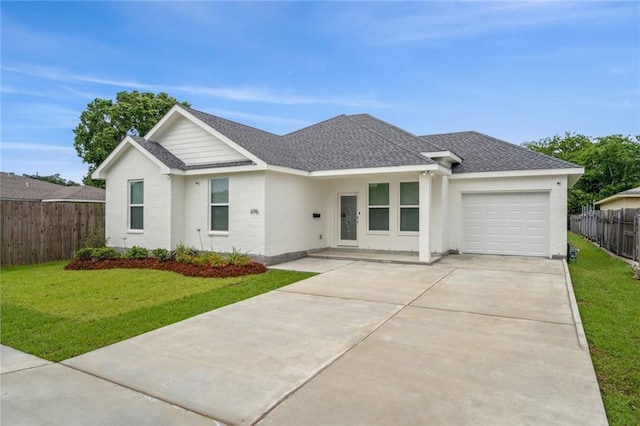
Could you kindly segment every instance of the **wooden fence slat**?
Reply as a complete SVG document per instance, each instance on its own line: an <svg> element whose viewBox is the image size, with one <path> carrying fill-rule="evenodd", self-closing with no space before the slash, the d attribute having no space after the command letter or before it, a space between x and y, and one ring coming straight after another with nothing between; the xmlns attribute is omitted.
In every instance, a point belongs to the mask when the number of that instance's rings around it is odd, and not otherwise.
<svg viewBox="0 0 640 426"><path fill-rule="evenodd" d="M0 216L2 222L0 228L0 262L1 266L31 264L59 260L70 259L75 251L82 247L84 240L92 233L104 228L105 210L105 205L100 203L53 202L0 200Z"/></svg>
<svg viewBox="0 0 640 426"><path fill-rule="evenodd" d="M583 236L611 252L623 257L638 261L640 262L640 209L629 209L598 211L588 208L583 208L583 213L570 216L569 222L571 231L575 233Z"/></svg>

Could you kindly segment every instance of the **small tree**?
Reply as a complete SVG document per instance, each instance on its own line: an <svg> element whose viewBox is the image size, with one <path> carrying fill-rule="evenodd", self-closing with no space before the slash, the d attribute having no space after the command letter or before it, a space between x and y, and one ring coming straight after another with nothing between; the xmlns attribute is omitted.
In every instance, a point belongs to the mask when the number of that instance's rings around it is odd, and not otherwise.
<svg viewBox="0 0 640 426"><path fill-rule="evenodd" d="M87 185L104 187L104 182L93 180L91 175L95 170L127 135L144 135L179 101L165 93L154 94L149 92L143 93L137 91L129 92L124 91L117 93L115 101L97 98L87 105L87 109L80 115L80 122L74 130L74 146L78 154L89 167L88 174L82 181ZM189 103L181 102L180 104L189 107Z"/></svg>
<svg viewBox="0 0 640 426"><path fill-rule="evenodd" d="M568 191L568 210L570 214L580 213L582 206L589 204L617 193L640 185L640 135L633 136L612 135L595 138L567 132L564 137L556 136L522 144L527 148L585 167L585 173L575 185Z"/></svg>

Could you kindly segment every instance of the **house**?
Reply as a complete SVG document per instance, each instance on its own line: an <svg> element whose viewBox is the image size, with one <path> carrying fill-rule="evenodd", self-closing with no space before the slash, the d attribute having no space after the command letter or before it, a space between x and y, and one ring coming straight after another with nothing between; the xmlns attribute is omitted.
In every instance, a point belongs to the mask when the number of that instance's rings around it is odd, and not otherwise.
<svg viewBox="0 0 640 426"><path fill-rule="evenodd" d="M60 185L45 181L17 175L13 173L0 172L0 200L29 201L54 202L78 202L101 203L105 203L105 190L99 188L83 186L68 186Z"/></svg>
<svg viewBox="0 0 640 426"><path fill-rule="evenodd" d="M111 245L172 248L181 243L205 250L230 251L235 247L268 264L306 255L307 251L336 247L409 252L417 252L421 262L430 262L434 255L449 253L480 253L550 257L566 255L567 191L583 173L583 168L473 131L419 137L367 114L342 115L281 136L178 105L174 106L144 137L127 136L95 171L92 178L106 180L106 233Z"/></svg>
<svg viewBox="0 0 640 426"><path fill-rule="evenodd" d="M608 210L631 209L640 209L640 187L636 187L616 194L596 202L595 204L599 206L600 210Z"/></svg>

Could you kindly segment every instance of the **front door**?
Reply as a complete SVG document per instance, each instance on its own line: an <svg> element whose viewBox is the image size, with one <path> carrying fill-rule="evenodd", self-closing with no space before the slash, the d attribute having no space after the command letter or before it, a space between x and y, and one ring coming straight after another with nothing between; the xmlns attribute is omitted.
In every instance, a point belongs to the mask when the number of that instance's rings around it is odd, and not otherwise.
<svg viewBox="0 0 640 426"><path fill-rule="evenodd" d="M357 201L357 195L340 195L339 210L340 221L339 224L339 239L338 244L345 246L358 246L357 237L357 226L358 222Z"/></svg>

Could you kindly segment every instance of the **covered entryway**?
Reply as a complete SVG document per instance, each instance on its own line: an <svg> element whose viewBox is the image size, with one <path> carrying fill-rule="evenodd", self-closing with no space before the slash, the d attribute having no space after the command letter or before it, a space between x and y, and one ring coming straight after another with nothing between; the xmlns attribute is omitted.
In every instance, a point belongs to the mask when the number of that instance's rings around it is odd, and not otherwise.
<svg viewBox="0 0 640 426"><path fill-rule="evenodd" d="M462 195L462 252L467 253L515 255L549 257L549 192L500 192L498 193L470 193Z"/></svg>

